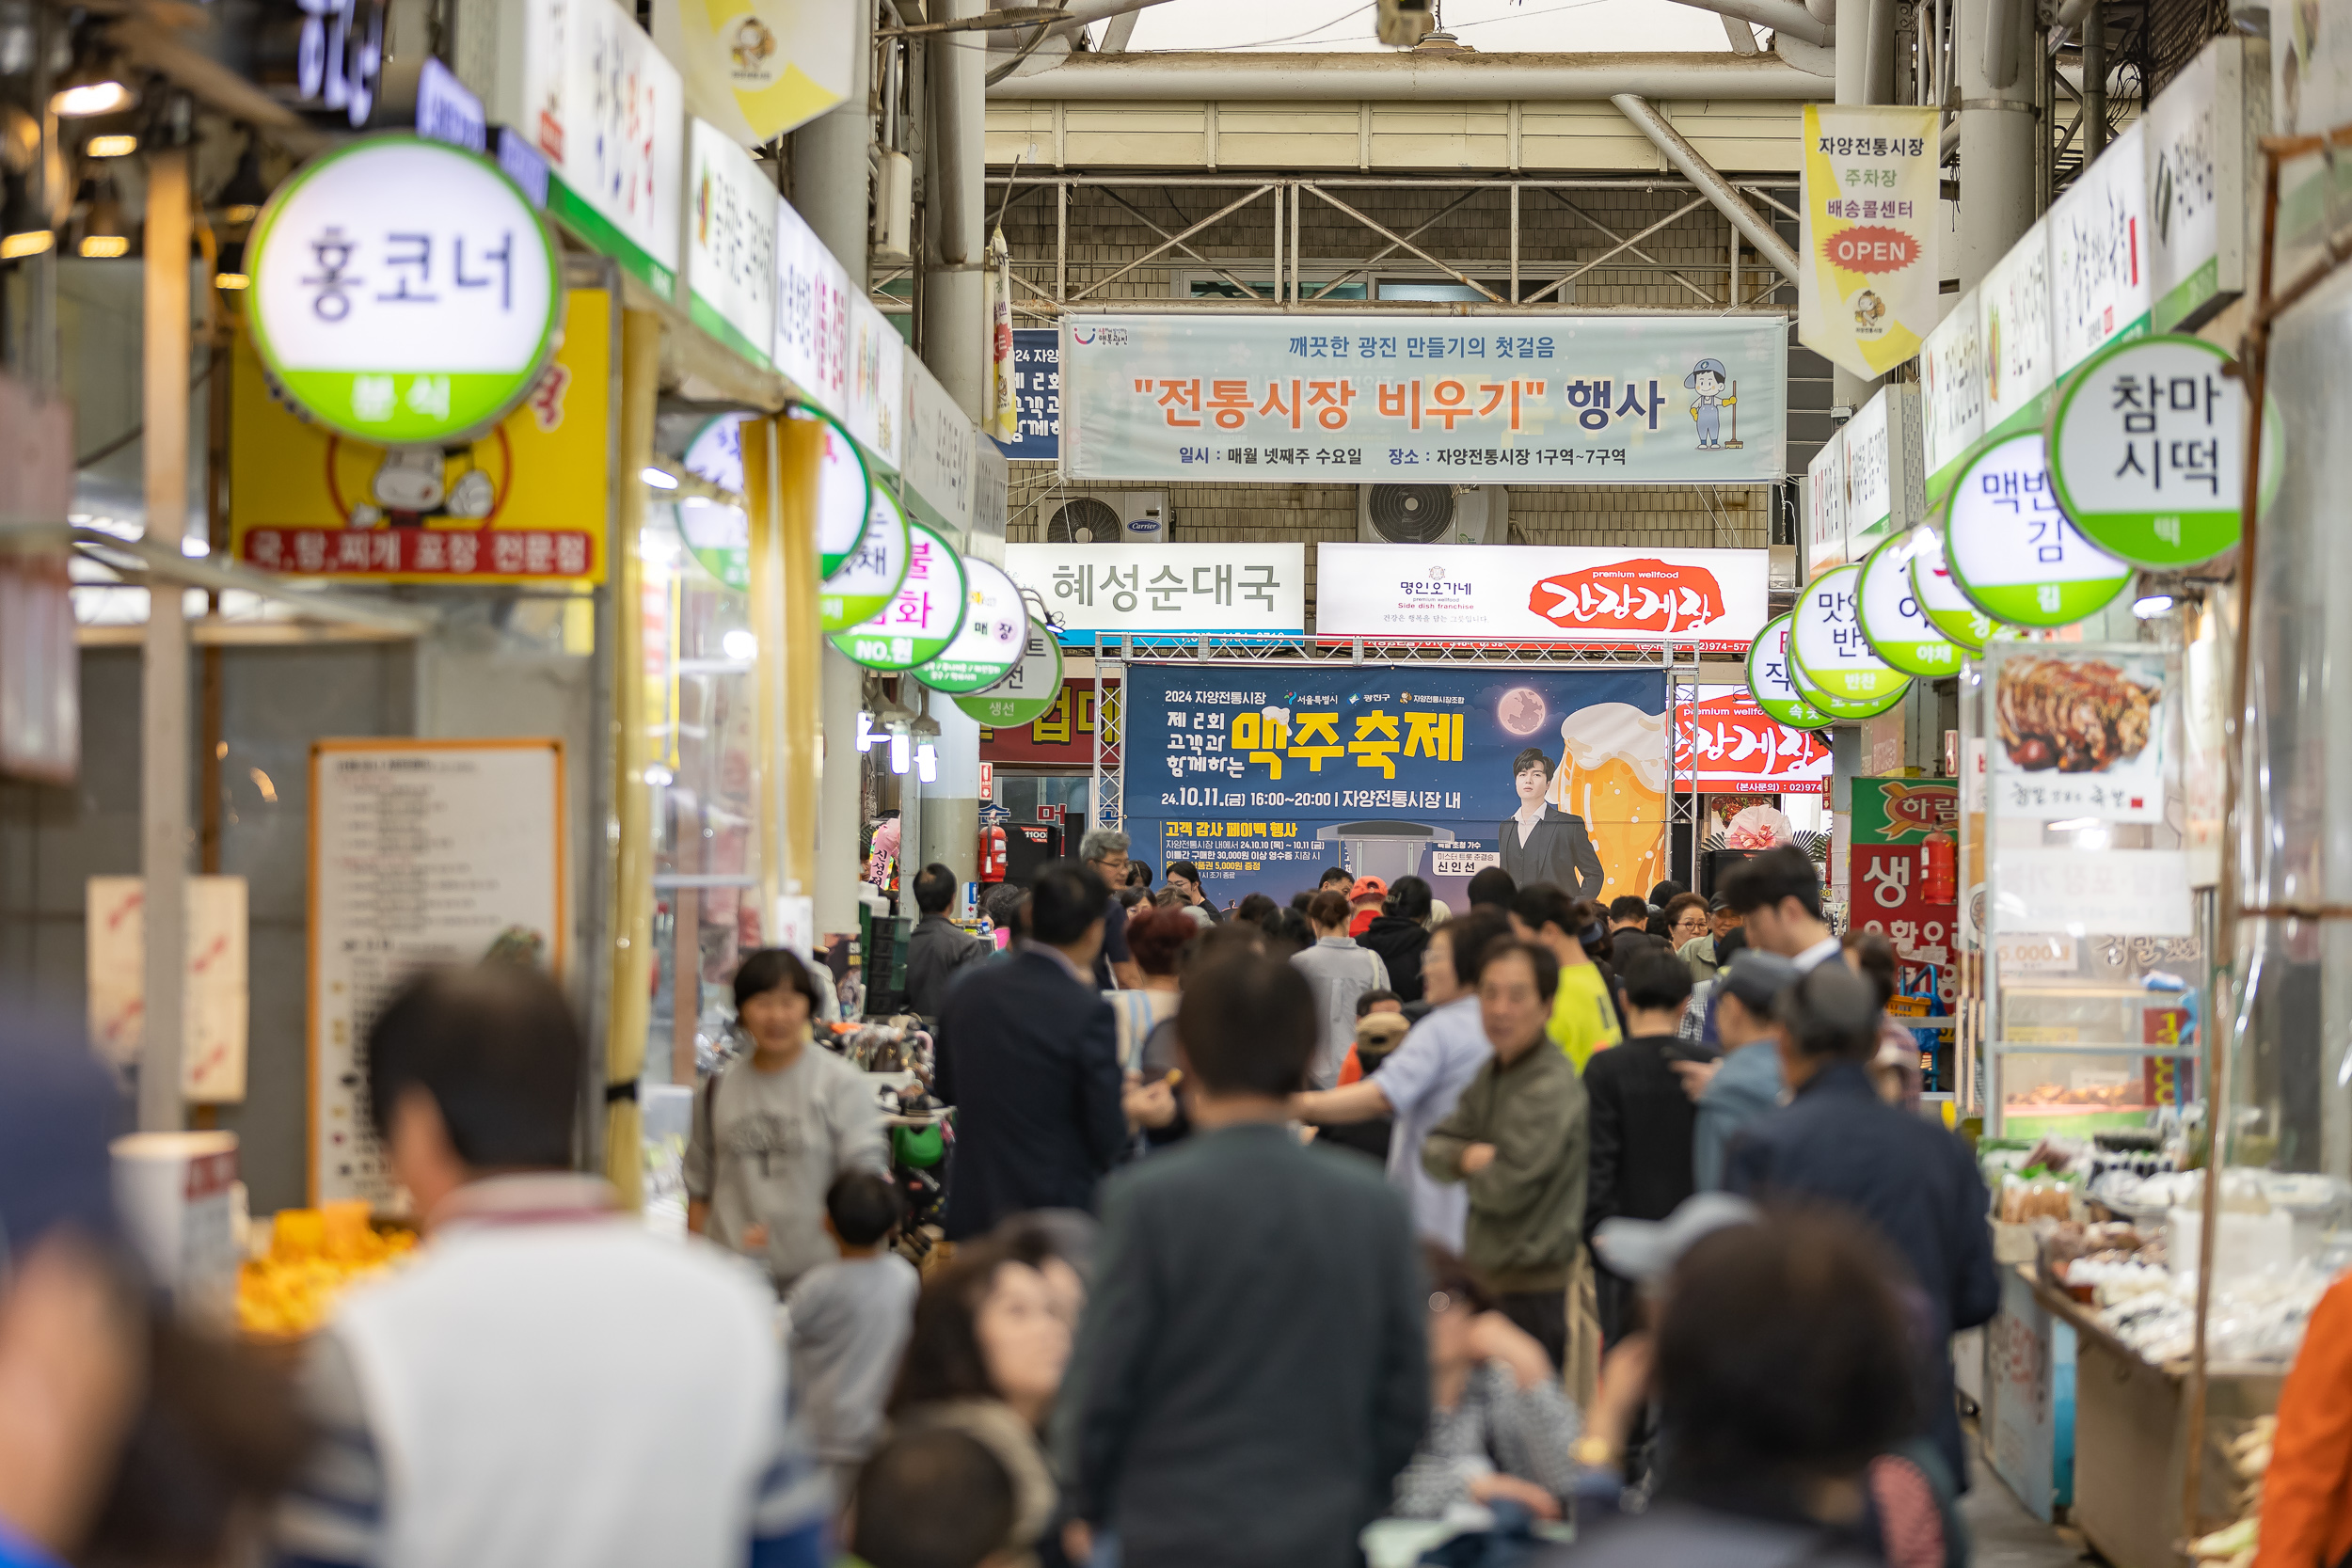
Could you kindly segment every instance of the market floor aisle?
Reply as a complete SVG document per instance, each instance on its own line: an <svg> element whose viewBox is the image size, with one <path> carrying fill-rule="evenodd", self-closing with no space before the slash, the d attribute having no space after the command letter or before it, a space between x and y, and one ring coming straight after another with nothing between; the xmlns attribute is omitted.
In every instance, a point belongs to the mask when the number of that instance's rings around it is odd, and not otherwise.
<svg viewBox="0 0 2352 1568"><path fill-rule="evenodd" d="M1971 1568L2070 1568L2079 1561L2093 1561L2072 1533L2062 1533L2030 1514L1993 1471L1979 1446L1973 1454L1972 1486L1960 1504L1972 1543Z"/></svg>

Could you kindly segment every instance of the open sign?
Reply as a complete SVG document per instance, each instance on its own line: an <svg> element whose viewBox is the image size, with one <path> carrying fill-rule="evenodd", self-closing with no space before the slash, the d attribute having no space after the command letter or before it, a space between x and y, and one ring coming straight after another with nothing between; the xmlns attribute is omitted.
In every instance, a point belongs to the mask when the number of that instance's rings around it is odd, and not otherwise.
<svg viewBox="0 0 2352 1568"><path fill-rule="evenodd" d="M1921 248L1915 237L1892 228L1863 226L1840 231L1823 240L1823 256L1842 270L1868 273L1894 272L1907 266L1919 259Z"/></svg>

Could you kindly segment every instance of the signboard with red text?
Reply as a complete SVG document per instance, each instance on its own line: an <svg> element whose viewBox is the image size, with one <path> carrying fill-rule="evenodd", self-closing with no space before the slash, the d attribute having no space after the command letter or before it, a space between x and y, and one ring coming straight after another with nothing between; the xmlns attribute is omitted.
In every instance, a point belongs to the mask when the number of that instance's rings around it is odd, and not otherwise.
<svg viewBox="0 0 2352 1568"><path fill-rule="evenodd" d="M1764 713L1744 686L1708 685L1698 687L1699 699L1695 705L1676 707L1677 754L1673 776L1678 788L1695 787L1701 793L1737 792L1803 794L1826 794L1832 766L1830 747L1818 734L1786 725Z"/></svg>
<svg viewBox="0 0 2352 1568"><path fill-rule="evenodd" d="M1522 642L1561 641L1621 647L1668 641L1710 652L1744 654L1768 619L1769 562L1766 549L1651 549L1526 546L1457 546L1324 543L1317 546L1316 633L1320 637L1362 637L1394 641Z"/></svg>

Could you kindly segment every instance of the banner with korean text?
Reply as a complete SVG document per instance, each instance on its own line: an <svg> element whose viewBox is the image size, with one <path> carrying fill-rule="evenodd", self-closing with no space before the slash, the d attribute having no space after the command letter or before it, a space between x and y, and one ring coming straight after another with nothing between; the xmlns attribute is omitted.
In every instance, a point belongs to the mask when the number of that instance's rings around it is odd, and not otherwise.
<svg viewBox="0 0 2352 1568"><path fill-rule="evenodd" d="M1677 754L1673 777L1677 790L1689 790L1694 784L1699 792L1826 794L1833 765L1829 746L1818 734L1786 725L1763 712L1744 685L1700 685L1697 703L1678 705L1676 711Z"/></svg>
<svg viewBox="0 0 2352 1568"><path fill-rule="evenodd" d="M1787 345L1785 318L1740 315L1413 318L1317 314L1311 319L1250 315L1068 316L1060 343L1062 475L1069 480L1318 482L1769 483L1784 475Z"/></svg>
<svg viewBox="0 0 2352 1568"><path fill-rule="evenodd" d="M1107 633L1195 637L1210 633L1292 634L1305 631L1306 550L1302 543L1226 542L1214 544L1086 545L1015 543L1005 546L1005 566L1017 584L1037 596L1062 631L1082 636Z"/></svg>
<svg viewBox="0 0 2352 1568"><path fill-rule="evenodd" d="M1326 542L1318 545L1317 633L1320 638L1376 638L1384 641L1572 642L1613 649L1669 642L1717 653L1744 653L1769 616L1769 551L1762 549L1520 546L1419 546Z"/></svg>
<svg viewBox="0 0 2352 1568"><path fill-rule="evenodd" d="M1293 668L1250 665L1141 662L1127 667L1124 719L1124 819L1137 856L1158 864L1190 860L1220 907L1260 890L1283 902L1334 863L1389 881L1417 874L1457 911L1467 907L1469 878L1498 863L1524 879L1573 878L1575 835L1588 836L1606 878L1592 896L1645 892L1663 875L1667 745L1664 677L1661 671L1564 672L1539 669ZM1533 837L1520 839L1515 760L1529 748L1542 752L1553 768Z"/></svg>
<svg viewBox="0 0 2352 1568"><path fill-rule="evenodd" d="M1938 319L1939 271L1934 252L1938 190L1938 110L1931 108L1807 104L1804 110L1803 215L1799 246L1799 341L1860 377L1876 377L1915 356Z"/></svg>

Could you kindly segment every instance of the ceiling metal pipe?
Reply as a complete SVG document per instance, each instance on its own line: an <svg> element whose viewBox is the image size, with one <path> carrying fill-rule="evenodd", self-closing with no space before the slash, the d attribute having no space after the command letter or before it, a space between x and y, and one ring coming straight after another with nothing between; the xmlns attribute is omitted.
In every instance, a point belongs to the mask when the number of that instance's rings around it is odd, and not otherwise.
<svg viewBox="0 0 2352 1568"><path fill-rule="evenodd" d="M1816 46L1788 36L1776 36L1773 51L1791 67L1808 75L1820 78L1834 88L1836 71L1836 51L1834 47ZM1816 95L1825 97L1829 94L1823 92Z"/></svg>
<svg viewBox="0 0 2352 1568"><path fill-rule="evenodd" d="M1709 166L1652 105L1636 94L1623 92L1613 95L1610 102L1659 149L1672 166L1684 175L1785 277L1797 278L1800 266L1795 252L1719 172Z"/></svg>
<svg viewBox="0 0 2352 1568"><path fill-rule="evenodd" d="M1679 3L1768 27L1811 43L1826 45L1835 35L1835 23L1817 18L1796 0L1676 0Z"/></svg>
<svg viewBox="0 0 2352 1568"><path fill-rule="evenodd" d="M1983 51L1983 70L1989 85L1998 90L2014 87L2018 77L2019 56L2016 0L1981 0L1986 19Z"/></svg>
<svg viewBox="0 0 2352 1568"><path fill-rule="evenodd" d="M1602 101L1623 91L1645 98L1751 102L1816 102L1833 96L1833 85L1770 54L1750 57L1677 54L1348 55L1094 54L1075 54L1051 70L1009 78L988 91L994 100L1293 102L1437 101Z"/></svg>

